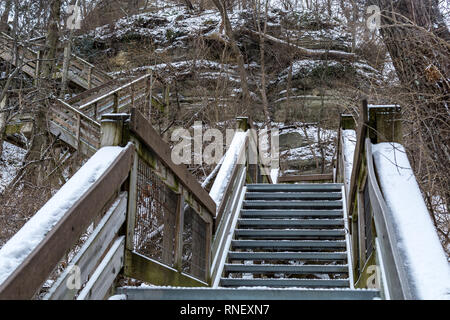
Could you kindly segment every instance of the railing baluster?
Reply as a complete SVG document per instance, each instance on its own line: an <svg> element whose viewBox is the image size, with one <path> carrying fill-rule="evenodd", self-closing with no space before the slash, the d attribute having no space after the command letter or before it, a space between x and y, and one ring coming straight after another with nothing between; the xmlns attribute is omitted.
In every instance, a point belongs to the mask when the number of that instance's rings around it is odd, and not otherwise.
<svg viewBox="0 0 450 320"><path fill-rule="evenodd" d="M113 101L114 107L113 107L114 109L114 113L118 113L119 111L119 96L118 92L115 92L113 96L114 102Z"/></svg>
<svg viewBox="0 0 450 320"><path fill-rule="evenodd" d="M79 114L76 115L77 119L76 136L77 146L77 150L80 150L81 142L81 115Z"/></svg>
<svg viewBox="0 0 450 320"><path fill-rule="evenodd" d="M91 89L92 87L92 71L93 69L90 65L88 69L87 81L88 85L88 89Z"/></svg>
<svg viewBox="0 0 450 320"><path fill-rule="evenodd" d="M182 263L183 243L184 221L184 211L185 203L182 191L178 196L177 211L176 221L175 236L176 236L175 241L175 246L174 253L175 251L174 260L174 266L180 273L182 270Z"/></svg>

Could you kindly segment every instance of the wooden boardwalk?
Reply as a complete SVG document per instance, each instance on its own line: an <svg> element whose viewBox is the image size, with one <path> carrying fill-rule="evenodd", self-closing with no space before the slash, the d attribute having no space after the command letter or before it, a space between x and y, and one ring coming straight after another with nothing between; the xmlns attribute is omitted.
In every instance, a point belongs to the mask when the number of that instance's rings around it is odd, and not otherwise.
<svg viewBox="0 0 450 320"><path fill-rule="evenodd" d="M156 98L151 97L152 77L149 73L125 84L121 84L116 80L93 65L79 57L72 55L70 62L68 80L86 90L80 94L65 101L58 99L53 100L48 120L50 132L74 149L89 157L93 155L100 146L100 120L102 115L110 113L127 113L132 108L137 108L145 113L154 105L159 103ZM22 71L33 78L38 78L40 71L40 63L41 55L39 51L35 51L21 44L17 44L18 60L12 54L14 47L13 39L4 33L0 33L0 44L3 48L0 52L0 58L14 65L22 65ZM33 119L32 115L22 114L15 118L7 125L6 134L10 137L15 134L31 135ZM53 78L58 79L62 76L59 71Z"/></svg>

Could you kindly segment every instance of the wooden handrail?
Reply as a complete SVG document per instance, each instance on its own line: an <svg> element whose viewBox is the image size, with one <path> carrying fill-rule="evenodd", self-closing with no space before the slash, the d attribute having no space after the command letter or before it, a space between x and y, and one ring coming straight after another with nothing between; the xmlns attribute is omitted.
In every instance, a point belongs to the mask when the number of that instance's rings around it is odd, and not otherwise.
<svg viewBox="0 0 450 320"><path fill-rule="evenodd" d="M357 190L357 182L362 164L364 151L364 147L365 139L367 135L368 121L368 103L365 98L362 103L362 107L360 110L360 117L358 121L357 136L357 140L354 154L353 165L349 190L349 195L348 199L349 203L347 205L348 211L348 215L351 219L353 213L355 200L357 198L355 197Z"/></svg>
<svg viewBox="0 0 450 320"><path fill-rule="evenodd" d="M69 70L69 79L74 82L86 89L90 89L92 85L92 73L94 71L97 85L113 80L114 78L96 67L92 64L81 58L73 54L70 55L74 59L70 59ZM29 48L22 43L17 41L18 46L18 50L26 50L26 52L31 53L32 57L31 61L40 59L39 57L39 53ZM3 45L11 49L13 48L9 45L8 46L9 41L14 41L14 39L1 31L0 36L0 40L4 39L7 41L2 41ZM33 77L37 77L36 70L36 65L32 65L25 69L25 66L22 67L26 73ZM79 73L80 69L82 74L81 76ZM58 73L59 76L62 75ZM7 57L4 59L8 59ZM32 70L28 69L31 68Z"/></svg>
<svg viewBox="0 0 450 320"><path fill-rule="evenodd" d="M89 122L93 125L99 128L101 127L100 123L81 112L67 103L60 99L57 99L58 103L60 103L63 107L71 112L72 112L79 116L85 120Z"/></svg>
<svg viewBox="0 0 450 320"><path fill-rule="evenodd" d="M370 202L372 209L377 232L377 236L380 242L380 248L383 258L385 274L387 281L387 288L392 299L417 299L419 298L412 285L405 269L407 262L398 247L399 240L394 229L395 223L392 214L385 201L378 183L373 162L372 148L372 144L369 138L366 138L365 145L365 149L368 177L368 181Z"/></svg>
<svg viewBox="0 0 450 320"><path fill-rule="evenodd" d="M378 245L376 249L381 258L377 260L380 265L385 281L383 290L392 299L417 299L418 295L415 287L411 281L411 275L408 275L406 268L407 264L402 253L397 246L399 240L395 228L395 221L390 210L385 201L378 183L376 171L373 160L371 139L378 141L378 135L384 133L374 131L377 120L373 111L369 122L368 116L369 108L367 100L363 100L357 128L357 139L353 159L350 187L348 189L347 206L348 216L352 221L353 227L351 231L353 242L353 249L352 264L360 261L359 277L363 278L369 257L362 256L355 248L361 246L361 241L366 241L364 233L359 233L358 219L363 219L363 223L368 223L367 228L371 225L372 218L365 222L365 205L369 204L375 227ZM345 179L345 165L344 158L343 137L340 133L339 172L340 179ZM340 131L353 127L350 116L346 116L341 123ZM363 196L358 194L364 190L368 190L368 203ZM400 133L401 129L393 128L392 132ZM373 136L369 137L369 127ZM389 139L395 139L394 135ZM391 109L387 110L392 113ZM397 108L394 112L398 112Z"/></svg>
<svg viewBox="0 0 450 320"><path fill-rule="evenodd" d="M93 105L98 102L112 96L117 93L126 89L133 85L150 77L152 75L148 74L145 75L126 84L109 92L104 95L97 98L79 107L80 110L84 110L88 108L89 106Z"/></svg>
<svg viewBox="0 0 450 320"><path fill-rule="evenodd" d="M107 205L120 189L120 187L128 177L134 154L134 146L130 143L119 155L108 168L104 174L96 180L96 181L64 215L39 244L0 286L0 300L5 299L32 299L59 262L70 248L78 241L80 236L97 216L104 210Z"/></svg>
<svg viewBox="0 0 450 320"><path fill-rule="evenodd" d="M227 205L227 201L232 195L233 191L233 187L238 176L239 171L241 166L244 165L242 159L246 157L245 151L247 150L249 143L249 132L247 132L245 139L242 144L237 156L236 163L232 170L231 177L229 180L224 192L218 208L217 213L215 217L215 223L214 230L216 230L219 224L222 219L225 209Z"/></svg>

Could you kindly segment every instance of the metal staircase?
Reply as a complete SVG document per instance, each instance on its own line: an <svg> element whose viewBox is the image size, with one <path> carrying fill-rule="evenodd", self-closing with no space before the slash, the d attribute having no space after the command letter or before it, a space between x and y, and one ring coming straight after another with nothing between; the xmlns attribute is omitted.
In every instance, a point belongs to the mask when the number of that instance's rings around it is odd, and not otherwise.
<svg viewBox="0 0 450 320"><path fill-rule="evenodd" d="M273 287L337 288L350 288L344 224L341 184L319 184L267 185L248 185L244 203L228 256L228 262L224 267L225 277L219 282L222 287L260 286Z"/></svg>
<svg viewBox="0 0 450 320"><path fill-rule="evenodd" d="M355 289L351 280L352 269L349 263L349 242L344 213L345 204L342 195L342 184L249 184L246 188L244 200L235 227L228 251L218 287L212 288L196 288L154 287L150 289L132 288L119 288L118 292L126 295L128 299L157 299L182 300L186 299L207 300L276 300L280 299L299 300L360 300L381 299L379 290L369 289Z"/></svg>

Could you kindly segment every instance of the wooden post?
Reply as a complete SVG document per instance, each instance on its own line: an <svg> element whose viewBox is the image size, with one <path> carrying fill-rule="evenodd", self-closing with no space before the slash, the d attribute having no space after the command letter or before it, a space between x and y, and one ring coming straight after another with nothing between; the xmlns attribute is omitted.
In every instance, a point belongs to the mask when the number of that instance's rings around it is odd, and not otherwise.
<svg viewBox="0 0 450 320"><path fill-rule="evenodd" d="M68 78L69 74L69 70L71 51L71 44L68 40L67 44L64 49L63 69L62 76L62 83L61 92L60 96L63 97L67 89Z"/></svg>
<svg viewBox="0 0 450 320"><path fill-rule="evenodd" d="M130 94L131 100L131 107L134 108L135 104L135 88L133 83L130 87L130 92L131 90Z"/></svg>
<svg viewBox="0 0 450 320"><path fill-rule="evenodd" d="M364 212L364 196L361 190L358 193L358 200L357 198L358 206L358 231L359 237L358 235L359 247L359 253L358 251L360 265L359 269L361 270L365 267L364 266L366 260L366 256L365 237L366 239L365 230L365 224L366 224Z"/></svg>
<svg viewBox="0 0 450 320"><path fill-rule="evenodd" d="M237 130L246 131L249 129L249 118L247 117L238 117L236 118L237 126Z"/></svg>
<svg viewBox="0 0 450 320"><path fill-rule="evenodd" d="M76 133L77 147L77 151L80 151L81 141L81 136L80 138L81 132L81 115L79 114L77 114L77 124Z"/></svg>
<svg viewBox="0 0 450 320"><path fill-rule="evenodd" d="M110 146L122 146L127 143L128 133L127 134L128 127L125 126L125 122L129 119L129 115L109 114L102 116L101 125L101 147ZM138 161L138 156L135 151L133 158L133 160L129 178L128 189L127 219L126 226L127 226L126 233L125 248L131 251L134 251L134 237L135 221L137 198ZM126 265L130 261L125 261Z"/></svg>
<svg viewBox="0 0 450 320"><path fill-rule="evenodd" d="M358 184L358 180L361 167L364 156L365 140L367 132L368 122L368 105L367 100L363 100L362 107L360 110L360 117L358 121L357 140L354 153L353 164L350 186L349 190L348 207L348 217L351 218L353 213L353 205L355 201Z"/></svg>
<svg viewBox="0 0 450 320"><path fill-rule="evenodd" d="M118 92L115 92L113 95L114 102L113 103L114 113L118 113L119 111L119 101Z"/></svg>
<svg viewBox="0 0 450 320"><path fill-rule="evenodd" d="M94 104L94 120L97 120L98 118L98 102L97 100Z"/></svg>
<svg viewBox="0 0 450 320"><path fill-rule="evenodd" d="M212 220L211 222L207 223L206 230L206 235L205 240L206 244L205 261L205 268L206 280L209 284L211 280L210 276L211 260L211 249L213 237L213 233L214 223Z"/></svg>
<svg viewBox="0 0 450 320"><path fill-rule="evenodd" d="M369 136L372 142L372 143L391 142L395 142L402 143L402 138L401 110L399 106L376 106L374 105L369 107Z"/></svg>
<svg viewBox="0 0 450 320"><path fill-rule="evenodd" d="M132 168L130 174L128 189L129 194L128 195L127 219L126 224L127 227L126 232L125 249L132 251L134 250L134 239L136 218L137 202L137 190L138 168L138 156L135 151ZM125 261L125 265L129 265L129 261Z"/></svg>
<svg viewBox="0 0 450 320"><path fill-rule="evenodd" d="M152 73L150 73L150 77L148 79L147 77L146 86L146 91L145 96L146 94L146 99L145 106L148 107L148 111L147 116L148 114L148 119L151 119L152 103Z"/></svg>
<svg viewBox="0 0 450 320"><path fill-rule="evenodd" d="M110 114L106 115L103 115L101 121L101 138L100 143L101 147L110 146L123 146L127 142L124 138L125 134L125 129L124 122L129 119L129 115L123 115Z"/></svg>
<svg viewBox="0 0 450 320"><path fill-rule="evenodd" d="M88 89L91 89L92 87L92 70L93 70L92 66L89 66L88 71L87 79L88 85Z"/></svg>
<svg viewBox="0 0 450 320"><path fill-rule="evenodd" d="M163 136L163 140L168 142L169 138L169 130L165 130L168 128L170 121L169 117L170 113L170 89L169 84L166 84L164 96L164 102L162 119L163 117L162 126L161 128L161 123L159 130L161 134L164 130Z"/></svg>
<svg viewBox="0 0 450 320"><path fill-rule="evenodd" d="M350 114L341 114L340 117L340 127L344 130L355 130L356 124L354 119L352 115Z"/></svg>
<svg viewBox="0 0 450 320"><path fill-rule="evenodd" d="M42 62L41 63L42 55L42 51L40 50L38 50L37 54L37 58L35 70L35 84L38 88L40 84L40 77Z"/></svg>
<svg viewBox="0 0 450 320"><path fill-rule="evenodd" d="M177 211L176 221L175 234L176 238L175 241L175 246L174 253L175 251L174 260L174 266L180 273L182 270L182 263L183 241L184 218L184 207L185 205L183 193L182 191L178 196Z"/></svg>

